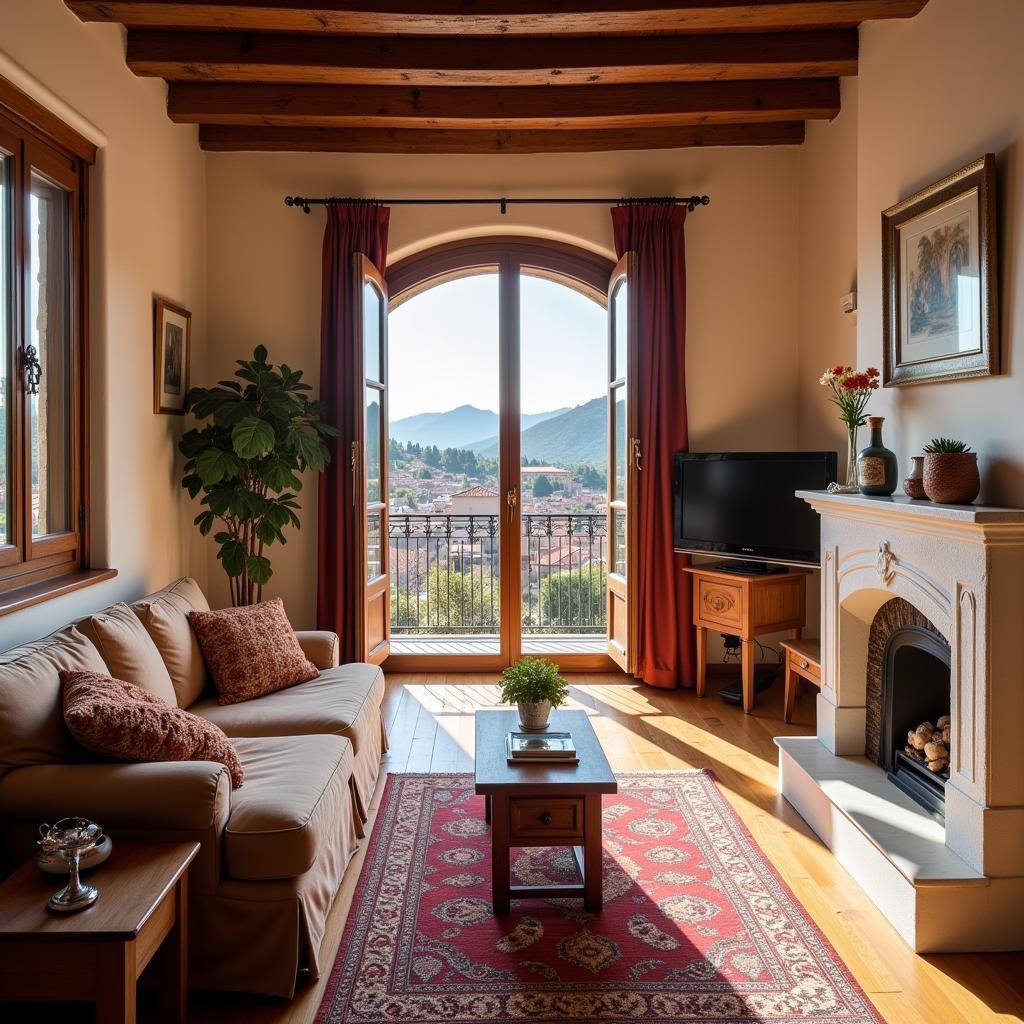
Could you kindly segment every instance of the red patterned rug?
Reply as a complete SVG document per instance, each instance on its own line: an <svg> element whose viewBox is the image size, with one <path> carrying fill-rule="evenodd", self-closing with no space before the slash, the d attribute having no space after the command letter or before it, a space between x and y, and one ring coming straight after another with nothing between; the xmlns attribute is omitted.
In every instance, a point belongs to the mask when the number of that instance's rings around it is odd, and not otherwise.
<svg viewBox="0 0 1024 1024"><path fill-rule="evenodd" d="M475 1022L650 1021L662 1022L879 1024L881 1019L830 945L765 858L706 772L695 771L619 776L619 794L604 797L604 911L596 915L584 911L580 900L519 900L502 920L491 913L489 833L471 775L393 775L389 778L338 955L316 1024ZM513 873L523 885L575 880L571 850L554 848L513 851Z"/></svg>

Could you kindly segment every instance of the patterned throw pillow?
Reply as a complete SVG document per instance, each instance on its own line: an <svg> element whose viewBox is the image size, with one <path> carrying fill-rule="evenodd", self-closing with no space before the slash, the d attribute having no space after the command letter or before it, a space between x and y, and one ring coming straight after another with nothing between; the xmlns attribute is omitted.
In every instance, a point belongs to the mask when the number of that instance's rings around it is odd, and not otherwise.
<svg viewBox="0 0 1024 1024"><path fill-rule="evenodd" d="M227 767L234 788L242 785L244 773L235 748L217 725L175 706L134 684L94 672L82 671L60 671L64 720L75 741L92 753L108 759L133 762L181 761L188 760L219 762Z"/></svg>
<svg viewBox="0 0 1024 1024"><path fill-rule="evenodd" d="M207 612L194 611L189 614L189 620L198 638L204 657L212 675L221 706L242 702L318 677L320 671L305 656L286 615L281 598L275 598L258 604Z"/></svg>

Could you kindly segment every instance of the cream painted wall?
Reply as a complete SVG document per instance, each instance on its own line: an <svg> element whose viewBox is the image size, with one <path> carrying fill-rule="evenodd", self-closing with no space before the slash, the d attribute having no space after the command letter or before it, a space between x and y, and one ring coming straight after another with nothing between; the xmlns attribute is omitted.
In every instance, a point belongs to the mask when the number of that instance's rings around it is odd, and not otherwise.
<svg viewBox="0 0 1024 1024"><path fill-rule="evenodd" d="M307 216L282 204L285 194L312 195L638 195L707 192L713 201L689 217L686 230L688 279L688 388L691 447L697 450L791 448L797 444L798 148L720 149L575 155L414 157L362 155L210 154L207 162L209 379L230 373L235 358L264 342L275 360L302 367L314 382L318 371L322 209ZM502 218L496 209L468 208L394 208L391 219L390 260L450 238L501 232L557 238L612 255L611 221L606 207L519 207ZM282 596L297 628L312 625L315 615L315 489L303 491L303 530L274 554L275 577L268 592ZM227 601L227 589L211 549L209 574L213 600Z"/></svg>
<svg viewBox="0 0 1024 1024"><path fill-rule="evenodd" d="M182 429L182 418L152 414L152 311L154 294L163 294L193 311L192 370L194 379L205 379L205 163L192 127L173 126L166 118L164 84L136 78L125 68L123 32L115 26L83 24L58 0L4 0L0 8L0 48L21 67L102 131L108 139L89 178L92 192L91 255L92 464L94 564L118 568L117 579L0 619L0 650L116 600L135 598L190 570L205 576L205 550L191 526L192 510L178 483L180 464L175 445Z"/></svg>
<svg viewBox="0 0 1024 1024"><path fill-rule="evenodd" d="M901 472L924 442L936 434L963 438L980 453L984 502L1024 507L1024 248L1022 244L1024 184L1021 139L1024 132L1024 66L1020 49L1024 38L1024 4L1017 0L932 0L914 20L866 24L861 32L857 153L857 258L861 300L858 321L858 362L880 365L882 340L881 211L988 151L997 156L1001 318L1004 374L1000 377L887 389L872 400L872 411L887 415L886 442L899 456Z"/></svg>
<svg viewBox="0 0 1024 1024"><path fill-rule="evenodd" d="M845 314L840 310L840 297L856 289L857 215L857 79L842 79L842 112L834 121L809 123L800 161L799 394L798 438L802 449L838 451L840 459L839 474L845 474L846 435L825 389L816 383L826 365L853 365L857 357L857 313Z"/></svg>

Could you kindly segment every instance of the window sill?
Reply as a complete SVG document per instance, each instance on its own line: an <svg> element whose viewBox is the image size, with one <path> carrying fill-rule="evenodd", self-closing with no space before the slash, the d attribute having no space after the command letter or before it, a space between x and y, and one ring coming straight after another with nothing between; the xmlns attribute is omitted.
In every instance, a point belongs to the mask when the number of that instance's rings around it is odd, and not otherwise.
<svg viewBox="0 0 1024 1024"><path fill-rule="evenodd" d="M117 569L94 569L92 570L80 570L64 575L48 579L0 593L0 616L11 614L90 586L110 580L117 576Z"/></svg>

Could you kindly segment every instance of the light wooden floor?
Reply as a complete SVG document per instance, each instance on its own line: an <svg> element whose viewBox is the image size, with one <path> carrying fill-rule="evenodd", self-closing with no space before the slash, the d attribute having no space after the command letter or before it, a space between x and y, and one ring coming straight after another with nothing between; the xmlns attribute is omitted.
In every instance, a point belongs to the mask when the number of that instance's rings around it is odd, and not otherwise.
<svg viewBox="0 0 1024 1024"><path fill-rule="evenodd" d="M810 695L797 702L797 725L782 724L780 684L761 696L754 715L747 717L712 694L700 701L691 692L665 692L621 682L621 677L575 676L570 678L572 705L592 712L595 727L615 771L713 768L723 793L890 1024L983 1024L1024 1021L1024 954L915 956L794 811L777 793L774 735L810 733L814 702ZM384 707L392 741L385 771L472 771L473 710L498 702L494 679L480 686L481 676L391 676ZM310 1024L316 1015L324 982L303 988L292 1002L233 996L193 996L191 1024ZM329 922L327 947L337 947L362 860L359 854L350 867ZM330 973L331 954L325 954L324 978ZM64 1022L90 1018L62 1016Z"/></svg>

